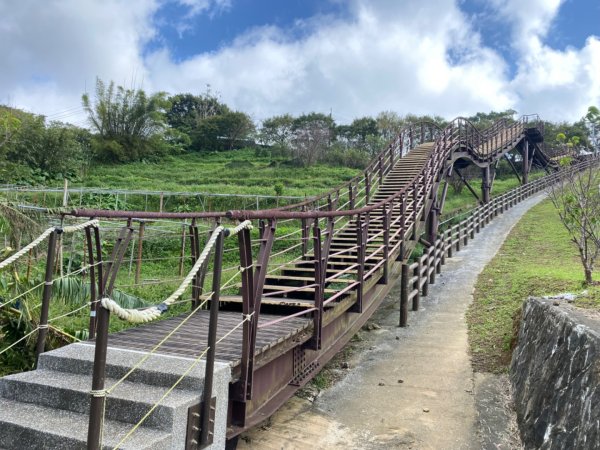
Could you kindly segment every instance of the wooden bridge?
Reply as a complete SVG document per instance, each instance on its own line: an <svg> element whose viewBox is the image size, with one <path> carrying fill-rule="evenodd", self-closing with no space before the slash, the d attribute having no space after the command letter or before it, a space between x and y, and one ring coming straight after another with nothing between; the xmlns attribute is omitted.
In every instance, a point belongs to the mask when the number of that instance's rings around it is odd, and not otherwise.
<svg viewBox="0 0 600 450"><path fill-rule="evenodd" d="M339 351L370 317L399 277L403 292L399 301L399 326L406 325L409 306L418 311L420 298L427 294L428 283L433 283L445 260L469 241L489 220L525 197L559 180L558 166L543 152L543 124L537 116L526 116L517 121L501 120L485 131L478 131L467 119L458 118L442 130L429 122L408 125L370 164L360 176L326 194L292 206L258 211L229 211L221 213L158 213L127 211L73 210L68 216L82 218L107 218L125 221L110 258L103 263L99 229L86 228L91 272L93 316L89 324L95 347L93 394L104 390L107 347L195 358L206 350L208 381L212 364L219 361L230 364L233 374L229 390L227 438L233 441L243 431L265 419L303 386ZM191 220L190 228L192 263L197 263L202 253L198 225L202 220L221 225L252 222L258 233L245 226L237 235L238 270L232 281L235 293L221 294L223 233L217 238L212 266L204 261L193 275L190 313L108 335L110 312L98 300L111 297L118 267L134 234L133 219ZM439 221L448 189L448 177L469 165L477 165L482 171L481 194L468 185L481 202L468 218L440 232ZM495 170L501 158L506 158L522 183L521 187L491 200ZM92 394L88 447L98 449L106 397ZM210 438L210 408L206 404L187 443L189 448L202 447ZM532 166L543 167L551 174L530 184L528 177ZM424 247L423 256L410 259L419 242ZM212 274L212 288L205 289L205 276ZM210 386L204 386L204 398L211 398ZM295 230L282 234L278 227ZM295 242L290 241L290 234L299 236ZM209 309L199 307L208 301ZM514 165L520 159L520 171Z"/></svg>

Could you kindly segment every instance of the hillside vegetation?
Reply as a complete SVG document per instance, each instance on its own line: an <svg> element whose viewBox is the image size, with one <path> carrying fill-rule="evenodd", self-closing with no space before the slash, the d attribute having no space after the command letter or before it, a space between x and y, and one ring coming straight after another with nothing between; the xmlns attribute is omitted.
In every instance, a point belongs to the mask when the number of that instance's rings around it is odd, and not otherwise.
<svg viewBox="0 0 600 450"><path fill-rule="evenodd" d="M551 295L568 292L578 294L585 293L575 301L578 306L600 309L600 289L596 286L583 286L583 274L577 248L571 243L554 207L550 201L544 201L530 210L513 229L498 253L481 273L476 284L473 303L468 312L469 338L474 367L479 371L500 372L506 371L510 362L513 340L517 330L522 305L528 296Z"/></svg>

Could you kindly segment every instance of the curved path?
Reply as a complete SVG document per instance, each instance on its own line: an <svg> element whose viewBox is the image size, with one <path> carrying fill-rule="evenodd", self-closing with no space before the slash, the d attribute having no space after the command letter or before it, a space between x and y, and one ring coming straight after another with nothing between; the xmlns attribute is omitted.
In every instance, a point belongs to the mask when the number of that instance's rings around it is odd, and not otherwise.
<svg viewBox="0 0 600 450"><path fill-rule="evenodd" d="M349 363L350 369L342 380L319 396L315 402L294 397L265 424L243 435L237 448L284 449L347 448L373 448L452 449L511 448L511 435L506 430L507 418L498 393L477 395L477 391L499 388L496 383L473 373L468 352L466 313L478 275L499 249L510 231L526 211L543 199L545 194L539 194L524 201L495 219L466 247L456 256L448 259L438 283L432 285L420 311L412 315L409 328L397 328L397 299L399 295L399 282L393 288L375 317L381 328L365 333L364 350L354 355Z"/></svg>

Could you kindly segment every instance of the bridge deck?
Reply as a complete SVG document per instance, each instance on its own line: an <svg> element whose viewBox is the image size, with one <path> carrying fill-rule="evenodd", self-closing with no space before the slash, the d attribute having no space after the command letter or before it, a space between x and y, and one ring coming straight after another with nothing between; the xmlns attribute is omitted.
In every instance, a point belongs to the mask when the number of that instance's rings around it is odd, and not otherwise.
<svg viewBox="0 0 600 450"><path fill-rule="evenodd" d="M209 310L199 310L184 324L155 352L157 353L195 358L207 348L207 337L209 321ZM176 328L187 315L182 315L143 326L133 328L109 335L108 346L112 347L144 351L149 351L157 345L162 339ZM257 333L257 349L256 354L258 355L283 342L294 337L312 325L312 320L300 318L291 318L263 329L259 329ZM242 327L240 326L216 346L216 360L230 362L232 366L238 365L241 359L242 339ZM240 312L220 311L218 323L217 340L222 337L243 320ZM281 317L277 315L260 314L259 325Z"/></svg>

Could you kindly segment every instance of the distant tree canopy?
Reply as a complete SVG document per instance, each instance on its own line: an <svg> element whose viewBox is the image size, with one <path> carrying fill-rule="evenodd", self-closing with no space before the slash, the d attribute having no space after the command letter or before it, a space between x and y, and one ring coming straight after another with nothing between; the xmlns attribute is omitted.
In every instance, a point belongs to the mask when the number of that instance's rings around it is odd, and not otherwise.
<svg viewBox="0 0 600 450"><path fill-rule="evenodd" d="M255 130L254 123L248 115L239 111L233 111L225 104L207 87L205 94L195 95L189 93L176 95L169 98L170 106L166 113L167 122L173 128L188 135L190 139L188 149L194 151L221 150L228 150L246 145L251 137Z"/></svg>
<svg viewBox="0 0 600 450"><path fill-rule="evenodd" d="M587 113L585 117L586 124L589 132L590 142L596 152L600 151L600 109L595 106L590 106Z"/></svg>
<svg viewBox="0 0 600 450"><path fill-rule="evenodd" d="M475 127L481 130L487 128L497 121L502 119L506 119L512 122L517 114L517 111L510 109L507 110L498 112L494 111L487 113L478 112L478 113L474 115L467 118Z"/></svg>
<svg viewBox="0 0 600 450"><path fill-rule="evenodd" d="M380 152L391 139L396 136L403 126L413 122L426 121L436 123L443 128L447 123L442 117L437 117L409 115L402 117L392 112L382 112L375 118L367 116L355 119L349 124L337 124L331 116L316 111L295 117L288 114L272 117L263 121L258 137L261 144L271 148L272 152L291 155L293 164L302 165L311 165L318 162L361 168L365 166L370 158Z"/></svg>
<svg viewBox="0 0 600 450"><path fill-rule="evenodd" d="M2 132L0 136L0 183L14 182L29 183L33 182L42 183L53 179L72 178L76 176L87 159L90 151L90 133L86 130L56 122L46 123L45 117L0 105L0 125Z"/></svg>
<svg viewBox="0 0 600 450"><path fill-rule="evenodd" d="M151 95L140 89L129 89L97 79L94 95L83 94L82 105L89 118L90 130L58 122L47 122L45 117L0 105L0 182L43 182L54 179L81 176L92 161L119 163L154 160L168 154L178 154L183 152L228 151L250 146L255 147L257 155L270 155L274 163L308 166L318 163L362 168L408 124L423 121L433 122L443 129L449 124L443 117L409 114L402 116L392 111L384 111L375 116L358 117L346 124L338 124L331 115L313 111L299 115L283 114L264 119L258 130L249 114L231 108L208 86L202 94L181 93L170 96L162 91ZM573 123L545 123L545 140L549 147L583 149L598 148L600 135L600 110L592 105L583 119ZM510 110L478 113L468 118L477 128L484 129L500 119L513 120L517 112Z"/></svg>

